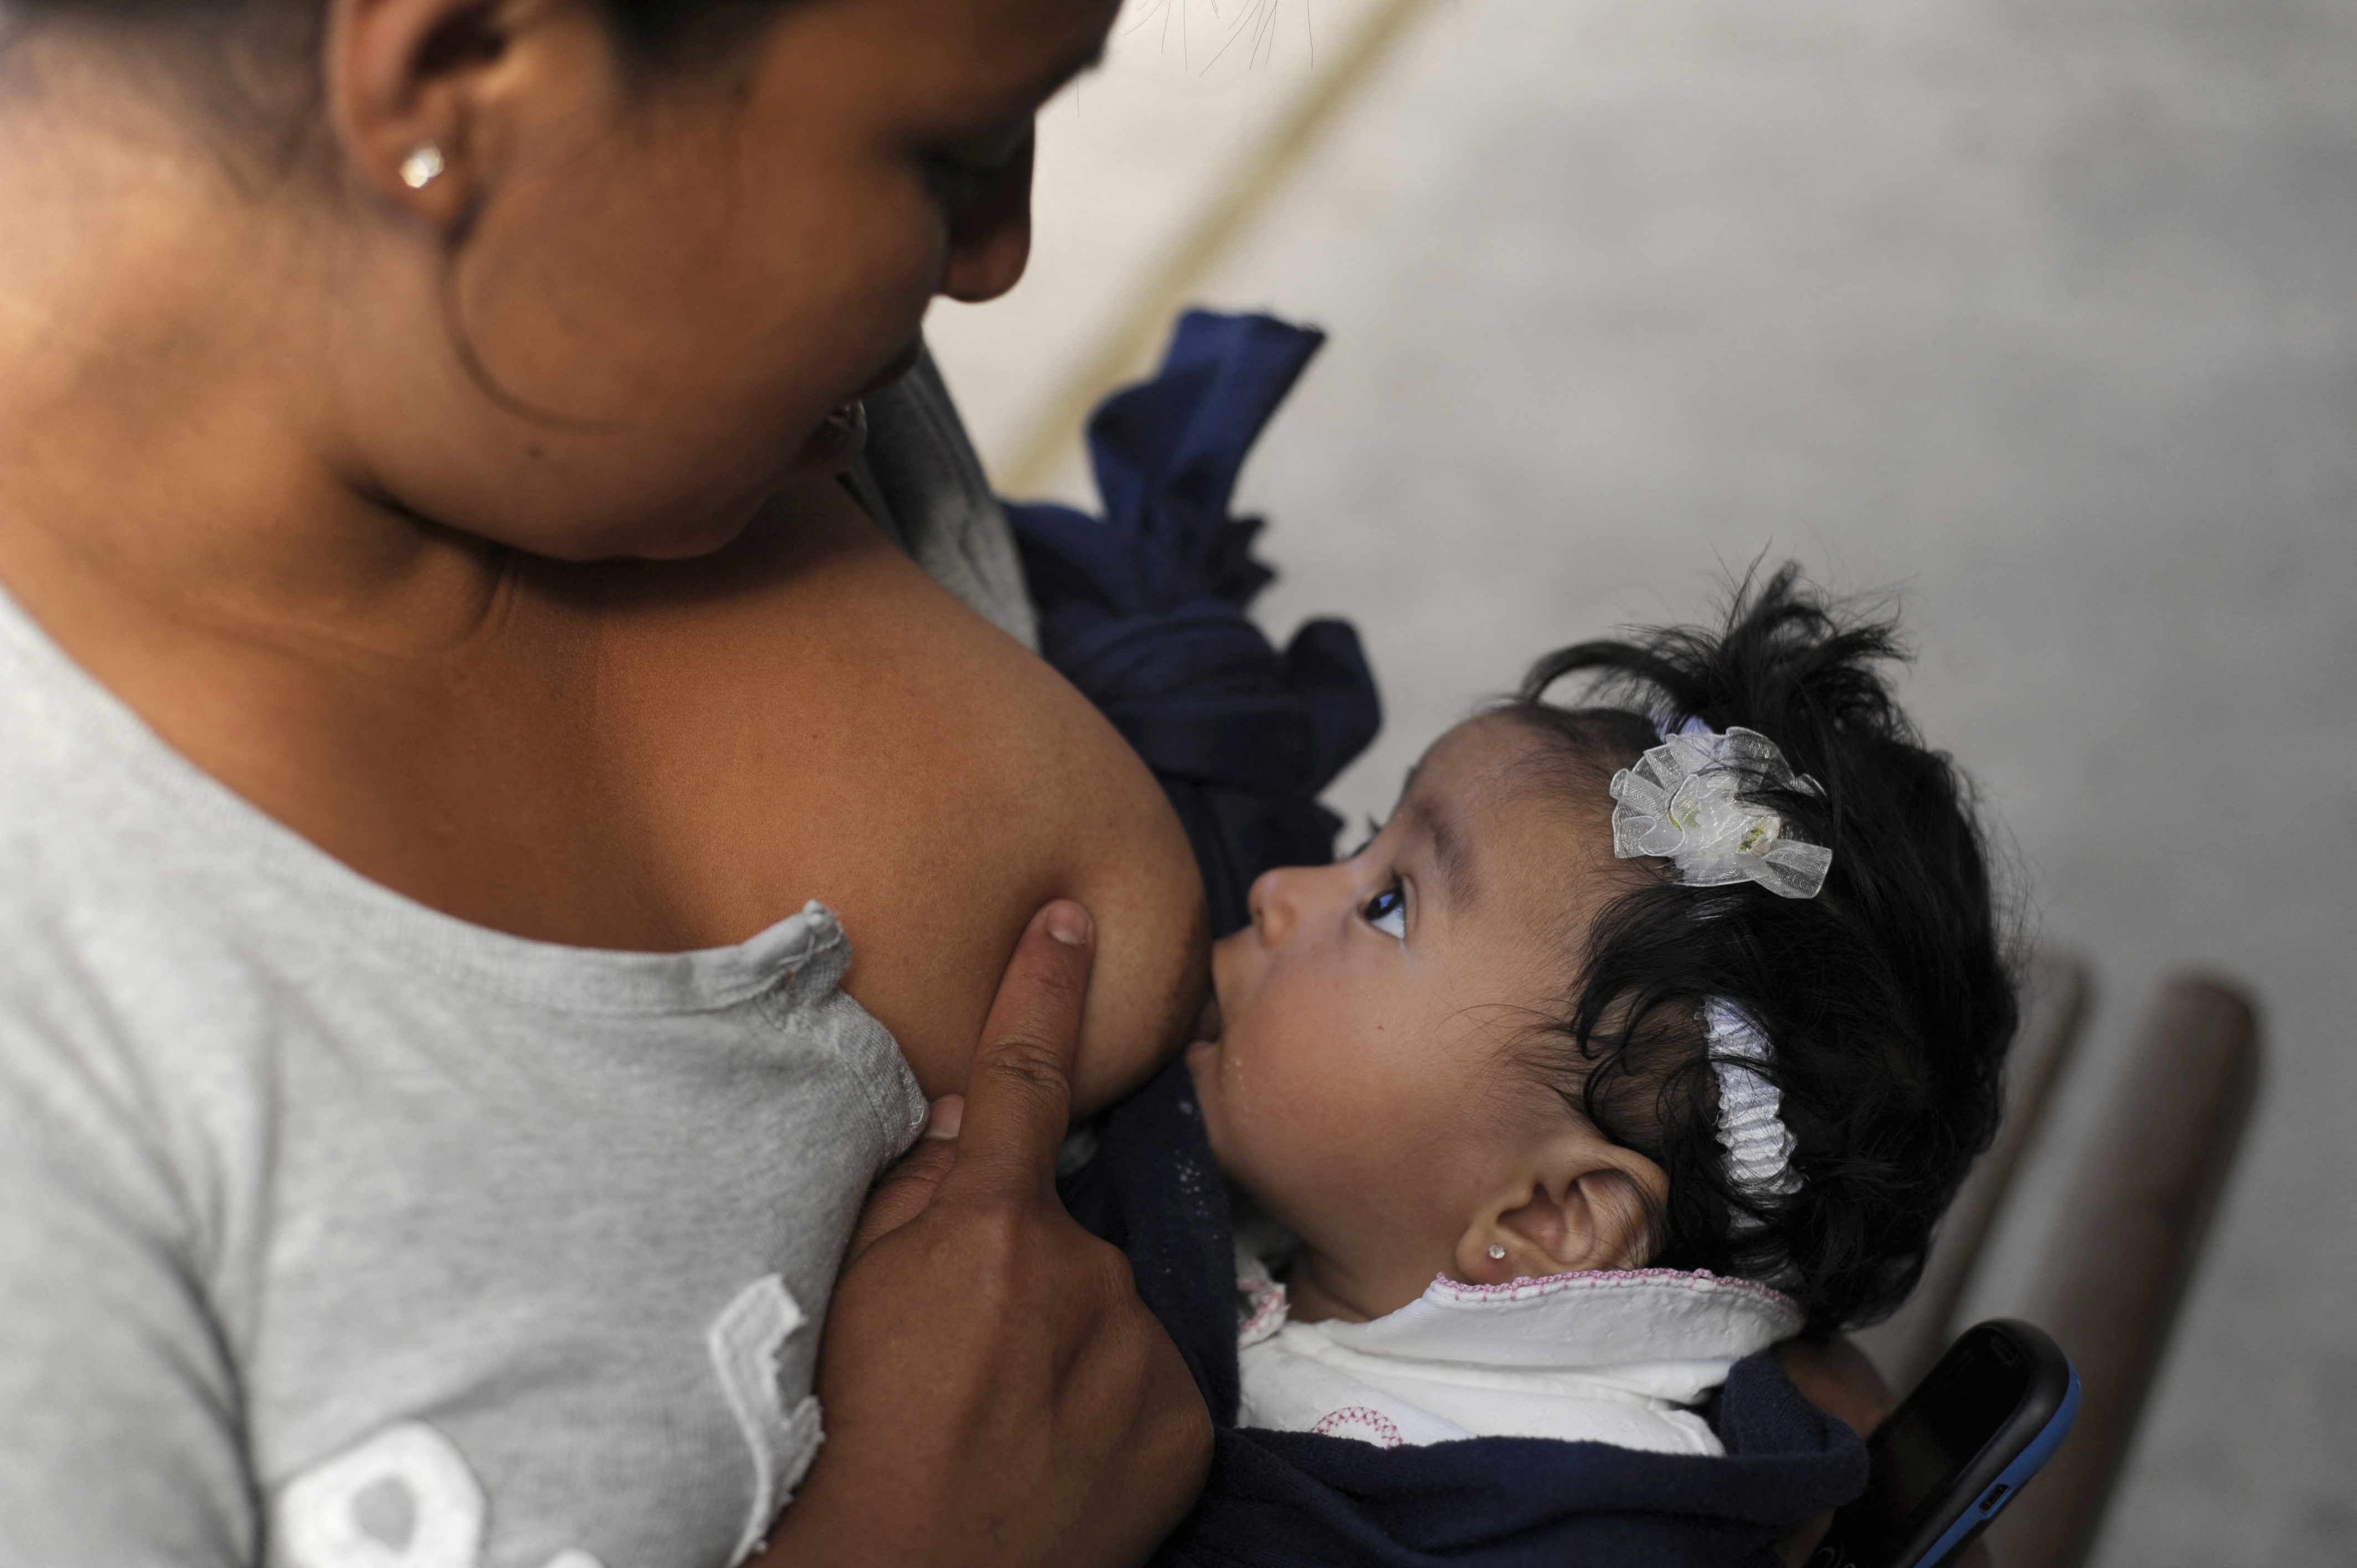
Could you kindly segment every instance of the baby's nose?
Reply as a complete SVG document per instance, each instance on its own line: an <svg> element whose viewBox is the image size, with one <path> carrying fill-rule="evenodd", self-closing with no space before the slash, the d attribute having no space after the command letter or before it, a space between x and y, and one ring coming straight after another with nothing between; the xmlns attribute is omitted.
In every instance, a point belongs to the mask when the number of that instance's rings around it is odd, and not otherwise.
<svg viewBox="0 0 2357 1568"><path fill-rule="evenodd" d="M1265 872L1251 886L1249 906L1254 923L1264 942L1274 947L1286 940L1297 917L1302 868L1278 867Z"/></svg>

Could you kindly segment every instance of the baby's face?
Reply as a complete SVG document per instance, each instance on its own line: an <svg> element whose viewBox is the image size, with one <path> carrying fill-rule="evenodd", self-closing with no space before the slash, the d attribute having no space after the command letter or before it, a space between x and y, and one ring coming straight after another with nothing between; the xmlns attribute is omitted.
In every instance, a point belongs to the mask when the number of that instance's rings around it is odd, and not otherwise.
<svg viewBox="0 0 2357 1568"><path fill-rule="evenodd" d="M1455 1263L1480 1214L1519 1213L1514 1197L1569 1137L1603 1142L1517 1062L1512 1047L1534 1022L1560 1015L1571 964L1595 913L1616 892L1606 798L1592 811L1566 805L1534 763L1536 741L1512 720L1484 717L1452 730L1426 755L1392 819L1364 851L1337 865L1273 870L1252 889L1253 926L1218 943L1212 961L1221 1026L1187 1054L1221 1168L1349 1283L1351 1309L1368 1316L1412 1301L1439 1271L1468 1277ZM1520 1273L1554 1272L1517 1259Z"/></svg>

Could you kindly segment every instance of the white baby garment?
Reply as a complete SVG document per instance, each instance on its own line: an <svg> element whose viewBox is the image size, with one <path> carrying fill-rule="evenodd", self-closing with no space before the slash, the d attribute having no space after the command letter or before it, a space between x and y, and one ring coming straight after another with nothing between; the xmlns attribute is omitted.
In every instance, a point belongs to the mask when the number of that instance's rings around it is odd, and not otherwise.
<svg viewBox="0 0 2357 1568"><path fill-rule="evenodd" d="M1259 1258L1239 1245L1241 1426L1323 1433L1392 1446L1506 1434L1596 1442L1647 1451L1718 1455L1723 1446L1695 1408L1725 1380L1732 1363L1798 1331L1803 1318L1791 1299L1756 1282L1668 1270L1577 1273L1483 1287L1437 1277L1416 1302L1372 1322L1289 1323L1284 1292Z"/></svg>

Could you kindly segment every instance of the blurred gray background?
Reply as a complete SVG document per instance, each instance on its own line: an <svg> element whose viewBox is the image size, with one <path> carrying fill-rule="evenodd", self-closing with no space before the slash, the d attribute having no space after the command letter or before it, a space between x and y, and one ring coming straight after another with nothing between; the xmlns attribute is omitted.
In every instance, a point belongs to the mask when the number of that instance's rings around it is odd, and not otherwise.
<svg viewBox="0 0 2357 1568"><path fill-rule="evenodd" d="M1133 0L1107 68L1050 110L1042 129L1039 262L1007 302L935 312L932 336L1004 489L1086 496L1071 435L1087 402L1150 351L1176 298L1270 309L1334 335L1248 470L1243 503L1273 519L1265 551L1285 575L1261 607L1276 636L1316 612L1356 620L1388 701L1385 736L1332 793L1349 815L1381 814L1417 751L1540 651L1627 622L1709 616L1728 576L1765 553L1844 590L1897 590L1921 656L1903 693L1926 732L1982 783L2039 934L2092 963L2098 1010L2058 1114L2068 1133L2163 970L2196 964L2247 983L2262 1004L2269 1061L2250 1133L2096 1559L2104 1565L2357 1562L2357 1058L2343 1037L2357 1004L2357 6L2349 0ZM2017 1259L2037 1242L2041 1165L1997 1240ZM2004 1309L2003 1268L1974 1305Z"/></svg>

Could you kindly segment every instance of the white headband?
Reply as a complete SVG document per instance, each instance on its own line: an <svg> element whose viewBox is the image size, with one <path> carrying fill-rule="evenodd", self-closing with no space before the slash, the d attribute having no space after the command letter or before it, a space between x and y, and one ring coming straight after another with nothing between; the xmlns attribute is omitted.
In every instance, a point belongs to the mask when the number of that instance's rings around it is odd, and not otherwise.
<svg viewBox="0 0 2357 1568"><path fill-rule="evenodd" d="M1833 857L1829 849L1792 837L1781 815L1743 804L1738 790L1779 788L1821 796L1824 791L1811 776L1794 774L1778 746L1757 732L1733 725L1722 736L1691 716L1674 733L1657 720L1663 744L1645 753L1635 768L1617 771L1610 784L1615 856L1664 856L1674 861L1682 886L1721 886L1749 879L1784 897L1811 898L1820 893ZM1708 1049L1718 1087L1718 1140L1725 1151L1727 1177L1738 1194L1753 1201L1789 1195L1803 1185L1790 1163L1797 1143L1781 1118L1781 1091L1749 1063L1767 1064L1771 1055L1767 1036L1739 1007L1715 997L1703 1006ZM1743 1215L1736 1229L1755 1229L1759 1221Z"/></svg>
<svg viewBox="0 0 2357 1568"><path fill-rule="evenodd" d="M1766 1063L1771 1056L1767 1037L1740 1009L1721 998L1709 998L1704 1007L1708 1048L1718 1086L1718 1140L1726 1152L1726 1174L1738 1193L1754 1202L1799 1191L1803 1183L1790 1163L1798 1143L1781 1118L1781 1093L1769 1079L1746 1063ZM1737 1220L1738 1230L1752 1229L1758 1223L1746 1214Z"/></svg>

